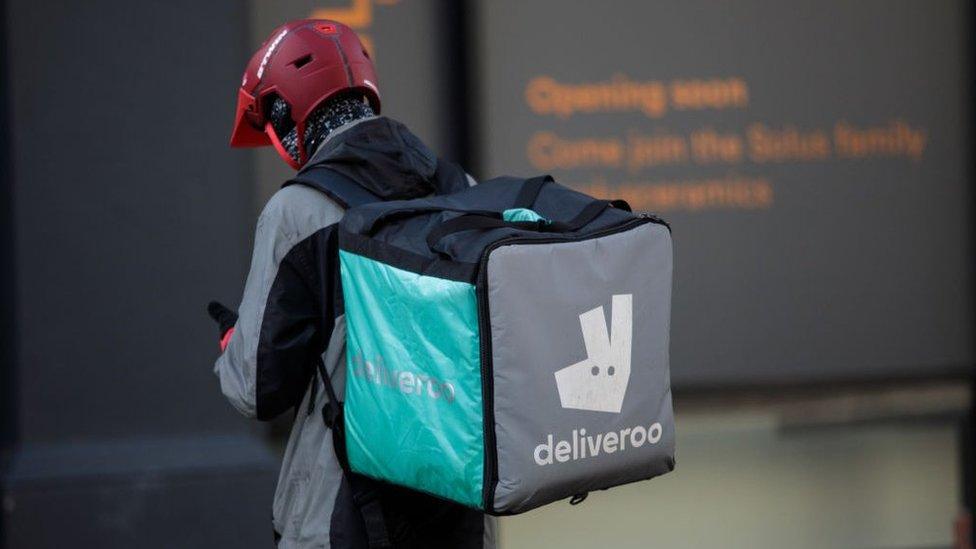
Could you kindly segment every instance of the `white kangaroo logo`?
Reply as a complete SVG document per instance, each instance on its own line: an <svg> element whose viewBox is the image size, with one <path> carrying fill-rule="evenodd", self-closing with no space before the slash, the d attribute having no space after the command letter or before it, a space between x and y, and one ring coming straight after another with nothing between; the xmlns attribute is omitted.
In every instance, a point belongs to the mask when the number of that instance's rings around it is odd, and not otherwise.
<svg viewBox="0 0 976 549"><path fill-rule="evenodd" d="M632 325L632 294L612 295L611 325L609 334L603 305L578 315L587 356L586 359L554 372L562 408L620 413L631 371Z"/></svg>

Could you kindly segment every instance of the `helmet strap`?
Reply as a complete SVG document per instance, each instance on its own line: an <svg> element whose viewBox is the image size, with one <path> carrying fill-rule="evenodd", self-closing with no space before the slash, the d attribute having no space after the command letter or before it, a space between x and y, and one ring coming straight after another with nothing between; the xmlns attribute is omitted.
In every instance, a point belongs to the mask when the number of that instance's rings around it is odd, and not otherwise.
<svg viewBox="0 0 976 549"><path fill-rule="evenodd" d="M265 132L269 137L271 143L278 153L281 158L290 166L295 170L299 170L304 162L296 162L281 142L274 129L270 121L265 123ZM301 152L304 149L300 148Z"/></svg>

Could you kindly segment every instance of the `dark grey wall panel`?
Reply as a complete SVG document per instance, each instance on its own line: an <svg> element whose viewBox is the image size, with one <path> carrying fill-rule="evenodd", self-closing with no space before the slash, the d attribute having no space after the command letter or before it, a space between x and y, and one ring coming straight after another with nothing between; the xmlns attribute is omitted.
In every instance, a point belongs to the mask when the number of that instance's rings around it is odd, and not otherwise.
<svg viewBox="0 0 976 549"><path fill-rule="evenodd" d="M226 145L242 68L248 53L246 6L234 0L207 2L42 2L6 1L9 80L11 155L12 223L16 240L13 261L16 307L16 413L19 441L2 461L3 525L0 547L266 547L272 540L269 515L277 461L255 425L239 416L222 397L212 366L217 354L216 329L204 310L209 298L237 304L247 269L253 221L252 155L232 152Z"/></svg>
<svg viewBox="0 0 976 549"><path fill-rule="evenodd" d="M235 1L156 3L111 1L43 3L17 0L9 2L15 223L17 240L18 323L21 354L20 387L22 440L28 442L63 438L239 429L244 425L220 396L211 364L216 355L215 329L203 310L209 297L237 300L247 266L252 185L246 156L235 155L225 146L246 49L246 12Z"/></svg>
<svg viewBox="0 0 976 549"><path fill-rule="evenodd" d="M215 436L132 440L103 444L39 445L21 452L7 481L4 497L5 530L0 531L0 546L13 549L80 548L262 548L271 547L270 505L275 474L266 467L270 457L244 437L219 437Z"/></svg>
<svg viewBox="0 0 976 549"><path fill-rule="evenodd" d="M485 174L549 172L573 186L629 199L638 206L655 209L673 224L675 248L672 367L675 384L686 386L845 380L903 375L919 376L968 371L973 359L971 221L969 16L964 1L908 2L648 2L625 0L609 3L505 0L480 3L480 60L484 69L481 96ZM834 132L841 122L864 129L904 126L924 134L924 148L851 159ZM785 160L763 159L764 142L749 133L756 123L776 130L821 131L828 144L828 156L809 160L802 151ZM723 108L679 108L671 84L677 81L716 79L743 83L745 96ZM739 136L744 151L737 161L706 161L692 153L690 135L704 129ZM655 163L634 165L634 135L649 143L655 137L677 136L684 145L684 157L660 153ZM617 78L632 83L661 83L667 102L661 112L651 93L646 108L629 91L606 94L583 85L606 86ZM617 142L619 156L583 146L559 160L549 150L531 148L546 133L579 146L583 139ZM531 85L547 77L565 87L539 102ZM567 97L577 103L570 113Z"/></svg>
<svg viewBox="0 0 976 549"><path fill-rule="evenodd" d="M8 60L6 55L1 55L0 60L0 302L5 304L0 310L0 449L4 449L13 442L15 436L16 420L16 368L14 283L15 279L12 210L12 189L11 167L9 157L10 137L8 132L9 124L9 99ZM0 51L6 52L6 25L5 21L6 9L5 1L0 1ZM2 518L0 518L0 530L2 530Z"/></svg>

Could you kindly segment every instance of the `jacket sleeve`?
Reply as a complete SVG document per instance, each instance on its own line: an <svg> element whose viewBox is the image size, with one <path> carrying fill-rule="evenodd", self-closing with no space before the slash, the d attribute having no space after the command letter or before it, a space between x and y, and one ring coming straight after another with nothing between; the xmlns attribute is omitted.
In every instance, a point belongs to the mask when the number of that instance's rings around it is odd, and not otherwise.
<svg viewBox="0 0 976 549"><path fill-rule="evenodd" d="M335 223L341 218L342 209L320 192L294 184L277 192L268 203L258 220L251 264L234 332L215 366L222 392L236 409L246 416L264 420L271 419L298 404L309 382L316 358L322 353L331 333L334 319L330 288L335 282Z"/></svg>

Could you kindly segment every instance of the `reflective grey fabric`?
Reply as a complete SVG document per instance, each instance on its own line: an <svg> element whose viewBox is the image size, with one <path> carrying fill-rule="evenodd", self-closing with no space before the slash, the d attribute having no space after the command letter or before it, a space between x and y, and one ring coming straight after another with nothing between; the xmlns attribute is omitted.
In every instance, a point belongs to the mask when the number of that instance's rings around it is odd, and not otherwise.
<svg viewBox="0 0 976 549"><path fill-rule="evenodd" d="M289 186L278 191L269 201L258 219L251 265L239 310L239 318L227 348L218 359L215 366L215 372L219 378L222 392L239 412L249 417L256 416L256 377L258 344L267 299L282 260L294 246L318 230L338 222L343 212L341 208L318 191L302 186Z"/></svg>
<svg viewBox="0 0 976 549"><path fill-rule="evenodd" d="M320 548L329 546L331 520L343 472L335 456L331 432L324 423L320 411L328 400L322 381L316 376L316 390L308 389L301 404L286 447L273 504L274 529L283 536L277 547L284 549ZM326 368L330 372L337 394L343 394L345 383L345 344L346 330L344 318L340 316L336 321L333 333L323 358ZM309 413L309 398L315 394L314 409Z"/></svg>

